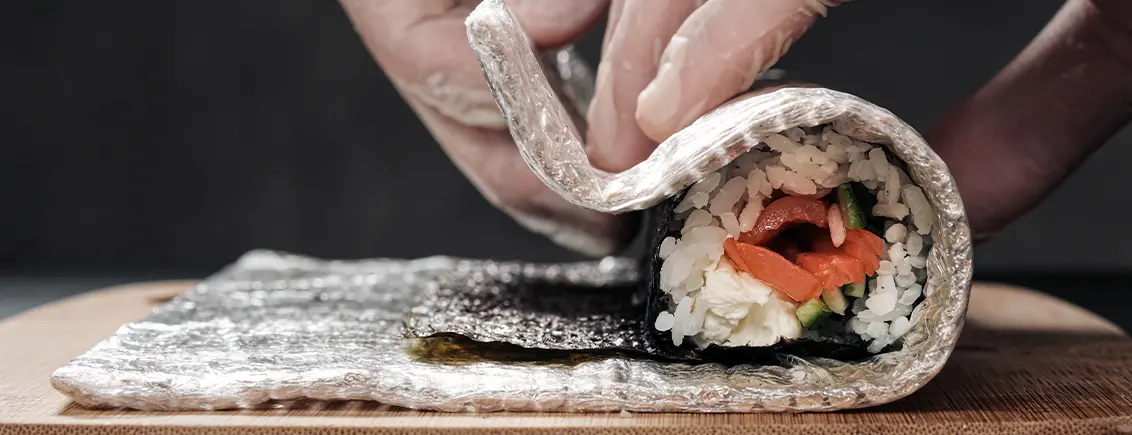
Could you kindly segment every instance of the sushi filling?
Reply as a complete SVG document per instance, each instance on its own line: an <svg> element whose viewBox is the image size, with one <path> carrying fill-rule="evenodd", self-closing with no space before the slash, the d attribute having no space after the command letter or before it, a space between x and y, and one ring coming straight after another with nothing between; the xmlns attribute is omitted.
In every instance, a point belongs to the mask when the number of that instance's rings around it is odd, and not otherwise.
<svg viewBox="0 0 1132 435"><path fill-rule="evenodd" d="M662 261L659 286L670 298L669 308L655 319L656 330L670 332L674 344L681 345L686 338L698 346L770 346L784 339L842 339L854 335L867 342L869 352L877 353L898 340L919 319L917 303L923 296L933 217L926 197L882 147L849 138L828 127L795 128L771 136L743 156L690 187L674 211L673 227L658 249Z"/></svg>

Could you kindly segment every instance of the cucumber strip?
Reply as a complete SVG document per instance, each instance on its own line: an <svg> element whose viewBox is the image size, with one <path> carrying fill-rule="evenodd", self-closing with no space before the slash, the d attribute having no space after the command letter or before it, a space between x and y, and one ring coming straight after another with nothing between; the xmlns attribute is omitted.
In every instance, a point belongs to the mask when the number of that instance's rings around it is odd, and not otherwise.
<svg viewBox="0 0 1132 435"><path fill-rule="evenodd" d="M850 184L844 184L837 187L837 195L840 210L844 224L847 229L858 229L863 228L867 225L867 220L861 206L861 204L856 197Z"/></svg>
<svg viewBox="0 0 1132 435"><path fill-rule="evenodd" d="M840 289L834 289L830 290L824 290L822 294L822 299L826 305L831 311L840 315L844 315L845 311L848 307L848 302Z"/></svg>
<svg viewBox="0 0 1132 435"><path fill-rule="evenodd" d="M851 283L846 285L842 287L842 292L843 290L845 296L855 297L859 298L864 296L866 287L866 282L860 283Z"/></svg>
<svg viewBox="0 0 1132 435"><path fill-rule="evenodd" d="M803 327L810 329L830 314L831 312L827 306L819 299L815 298L804 303L797 309L796 314Z"/></svg>

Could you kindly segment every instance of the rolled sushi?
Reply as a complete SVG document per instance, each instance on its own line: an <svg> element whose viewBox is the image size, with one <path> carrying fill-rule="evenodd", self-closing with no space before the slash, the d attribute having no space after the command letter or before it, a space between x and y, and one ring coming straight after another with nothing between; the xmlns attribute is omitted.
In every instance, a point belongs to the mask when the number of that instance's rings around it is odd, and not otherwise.
<svg viewBox="0 0 1132 435"><path fill-rule="evenodd" d="M923 294L933 218L931 207L922 189L913 183L900 162L882 147L845 136L829 125L803 128L796 127L768 136L749 151L691 186L675 200L664 235L653 253L660 263L653 290L661 292L665 306L650 318L651 328L668 334L674 346L765 347L800 339L867 344L867 352L878 353L898 341L911 327Z"/></svg>
<svg viewBox="0 0 1132 435"><path fill-rule="evenodd" d="M946 363L962 331L972 278L971 235L961 197L948 168L917 131L889 110L850 94L807 84L763 85L720 106L664 140L645 161L616 174L593 167L585 153L584 130L543 75L556 73L565 78L590 77L573 73L582 62L565 53L541 58L532 53L530 40L501 0L484 0L467 19L469 41L523 159L546 187L577 207L614 214L642 211L648 218L646 251L639 268L641 281L623 301L641 309L611 315L561 315L562 310L529 310L507 317L492 311L447 331L529 347L564 350L629 349L670 360L735 365L717 380L703 383L699 366L671 392L702 410L734 410L718 405L723 396L775 410L834 410L877 405L905 397L928 383ZM650 379L668 376L670 365L651 364L629 370ZM557 68L544 68L539 59L553 59ZM437 328L418 328L433 334Z"/></svg>

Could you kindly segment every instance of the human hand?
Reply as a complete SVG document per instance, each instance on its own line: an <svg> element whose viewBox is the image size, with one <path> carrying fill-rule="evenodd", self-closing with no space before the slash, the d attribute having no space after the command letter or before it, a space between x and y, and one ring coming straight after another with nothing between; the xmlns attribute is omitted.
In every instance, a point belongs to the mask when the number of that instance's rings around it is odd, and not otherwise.
<svg viewBox="0 0 1132 435"><path fill-rule="evenodd" d="M928 141L949 166L962 195L975 241L983 241L1038 204L1093 152L1132 120L1132 3L1125 0L1069 0L1041 33L1003 70L974 94L948 112L927 134Z"/></svg>
<svg viewBox="0 0 1132 435"><path fill-rule="evenodd" d="M975 239L981 242L1039 203L1094 151L1132 119L1132 2L1121 0L1070 0L1039 36L1008 67L967 100L950 111L927 135L928 141L949 166L963 197ZM589 122L588 151L594 163L606 170L621 171L646 159L658 143L732 97L748 89L757 74L770 67L805 30L836 1L792 0L767 0L754 4L746 0L713 0L696 9L696 1L670 1L664 10L645 0L614 1Z"/></svg>
<svg viewBox="0 0 1132 435"><path fill-rule="evenodd" d="M648 157L659 143L716 107L751 88L756 76L772 66L809 27L832 6L847 0L685 0L613 0L598 71L594 98L588 118L587 152L595 165L609 171L618 172L630 168Z"/></svg>
<svg viewBox="0 0 1132 435"><path fill-rule="evenodd" d="M657 142L751 85L756 75L775 62L831 0L765 0L753 8L748 0L714 0L705 6L703 0L611 0L558 1L508 0L508 4L538 48L559 47L582 35L608 7L611 16L590 124L596 123L592 158L598 166L617 172L647 157ZM377 62L447 153L488 200L526 226L567 247L589 254L609 254L629 241L637 222L630 216L612 216L578 208L549 191L530 171L517 151L467 41L464 20L478 0L340 0ZM657 104L676 104L677 116L653 110L655 120L644 125L653 139L646 139L633 120L637 97L657 72L663 50L668 61L652 90Z"/></svg>
<svg viewBox="0 0 1132 435"><path fill-rule="evenodd" d="M1038 203L1093 151L1130 119L1132 96L1132 6L1117 0L1071 0L1040 36L1001 74L948 114L927 137L950 167L964 197L975 238L984 239ZM646 158L660 141L748 87L756 75L770 67L805 30L836 1L798 0L768 0L755 8L743 0L673 0L659 3L645 0L613 0L595 97L589 116L588 152L596 166L612 171L627 169ZM423 31L407 32L373 26L419 16L395 12L394 1L342 0L373 52L454 160L493 203L524 221L524 214L533 209L544 232L567 246L587 245L589 253L606 253L625 242L632 226L624 217L597 215L573 207L546 190L520 161L485 88L466 40L444 46L459 54L426 64L444 68L421 68L413 54L437 49L425 44L438 42ZM545 33L527 14L539 7L561 3L512 0L508 2L538 45L561 44L580 34L605 6L600 0L559 11L558 26ZM462 71L461 94L434 85L447 83L421 71L442 71L446 68ZM450 7L431 16L453 15L449 39L464 38L463 17L468 9L453 13L456 1L439 1ZM458 108L476 107L482 111L439 111L438 95L478 103L451 105ZM387 40L390 35L414 34L415 46ZM549 21L555 12L543 8L540 16ZM396 57L397 47L410 52Z"/></svg>
<svg viewBox="0 0 1132 435"><path fill-rule="evenodd" d="M608 215L574 206L549 190L532 172L521 157L492 96L467 39L465 19L478 2L469 0L341 0L342 5L369 49L395 86L456 165L491 203L531 230L545 235L561 245L591 255L609 254L633 237L634 222L623 216ZM564 45L583 34L608 7L609 0L546 1L542 0L508 0L507 5L516 15L538 48L552 48Z"/></svg>

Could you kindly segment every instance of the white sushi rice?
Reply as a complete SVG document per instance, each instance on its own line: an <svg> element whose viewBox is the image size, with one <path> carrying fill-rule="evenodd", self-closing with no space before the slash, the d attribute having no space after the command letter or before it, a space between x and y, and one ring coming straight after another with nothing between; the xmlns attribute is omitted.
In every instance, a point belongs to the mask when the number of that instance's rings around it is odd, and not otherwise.
<svg viewBox="0 0 1132 435"><path fill-rule="evenodd" d="M727 166L694 184L674 210L680 235L663 239L659 253L662 260L659 288L671 297L669 311L660 313L654 324L655 329L672 333L673 344L680 345L687 337L698 346L769 346L781 340L816 334L802 327L795 314L798 304L759 280L735 268L724 256L723 242L753 228L766 202L777 190L791 195L824 196L843 183L857 180L877 197L870 214L890 219L881 235L885 245L877 275L870 279L867 294L853 303L844 329L869 342L868 351L875 353L899 339L919 321L919 307L913 307L925 293L926 259L931 244L930 233L934 218L925 194L902 169L890 163L886 149L842 135L827 126L819 130L794 128L771 136Z"/></svg>

